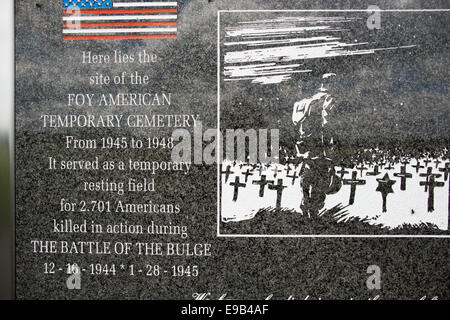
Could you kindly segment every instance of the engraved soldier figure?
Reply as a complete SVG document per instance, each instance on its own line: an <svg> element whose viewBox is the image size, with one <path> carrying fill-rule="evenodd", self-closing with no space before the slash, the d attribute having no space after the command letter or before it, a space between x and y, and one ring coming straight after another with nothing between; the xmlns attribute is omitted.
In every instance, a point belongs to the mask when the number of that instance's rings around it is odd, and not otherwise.
<svg viewBox="0 0 450 320"><path fill-rule="evenodd" d="M303 194L303 198L300 207L303 213L309 216L316 216L324 206L325 202L326 194L336 193L341 187L341 180L335 173L334 166L332 160L329 156L330 152L333 148L334 140L332 135L328 127L330 117L335 110L333 98L329 90L330 81L335 77L335 73L324 73L322 77L321 85L311 97L303 99L294 103L292 115L292 121L298 133L298 140L295 145L298 157L303 157L303 163L301 171L302 180L300 182Z"/></svg>
<svg viewBox="0 0 450 320"><path fill-rule="evenodd" d="M333 138L328 129L328 124L330 116L335 109L332 96L329 90L329 86L332 80L336 75L333 73L326 73L322 75L322 82L316 93L313 94L312 97L303 99L294 103L292 115L292 121L297 130L299 135L299 139L296 144L297 155L301 153L300 151L303 150L309 153L308 157L313 157L322 155L326 158L329 149L332 149L334 143Z"/></svg>

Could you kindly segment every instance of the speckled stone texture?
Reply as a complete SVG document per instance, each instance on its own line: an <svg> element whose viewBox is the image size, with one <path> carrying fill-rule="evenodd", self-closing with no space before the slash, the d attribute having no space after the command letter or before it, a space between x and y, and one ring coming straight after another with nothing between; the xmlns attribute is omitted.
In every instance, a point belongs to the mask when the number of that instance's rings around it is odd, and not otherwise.
<svg viewBox="0 0 450 320"><path fill-rule="evenodd" d="M142 113L142 108L99 108L67 107L66 93L92 93L124 91L173 92L173 106L158 107L151 111L170 114L199 114L204 127L216 128L217 124L217 10L232 9L280 9L367 8L367 1L210 1L205 0L179 1L178 38L157 40L61 41L61 0L17 0L16 5L16 165L16 298L21 299L191 299L194 293L210 293L213 299L227 293L228 298L261 299L273 294L273 299L287 299L290 295L297 299L368 299L379 295L381 299L449 298L449 239L374 238L286 239L217 238L217 198L215 165L194 166L189 173L171 172L157 174L121 172L48 170L48 158L116 160L129 158L162 161L171 161L168 151L128 150L74 150L65 148L65 136L69 134L83 138L171 136L171 129L42 129L41 114L76 114L82 112L101 114L112 112L127 114ZM374 118L365 118L373 101L365 101L361 109L348 105L342 112L361 119L338 134L345 142L342 147L344 155L373 142L389 150L400 145L410 153L440 150L449 145L448 116L448 43L433 42L448 37L448 16L427 22L428 29L415 31L421 37L430 37L425 43L429 54L417 53L420 59L427 57L426 68L435 70L432 88L420 86L420 81L400 81L394 89L381 80L383 72L397 73L396 68L408 68L400 63L390 64L390 56L384 56L382 65L375 67L363 59L350 63L343 61L338 65L341 72L370 74L378 80L361 76L356 83L341 84L341 95L351 101L362 101L361 96L379 88L393 95L402 95L410 105L410 110L395 110L386 108ZM32 252L31 240L58 240L170 242L211 243L212 257L144 257L135 255L121 256L38 254ZM129 69L120 65L87 66L79 63L83 49L98 53L110 53L115 49L134 54L143 49L156 53L160 59L158 63L146 66L135 64L129 68L151 74L150 86L111 86L97 87L89 86L86 76L99 72L116 74ZM169 270L172 265L198 265L199 277L141 276L130 277L124 271L115 276L82 275L81 290L67 290L66 285L67 274L60 272L50 276L43 273L43 265L51 261L63 269L68 262L86 266L92 263L136 265L158 264ZM223 127L278 127L278 121L289 121L291 105L286 92L292 92L298 86L294 84L285 86L283 93L270 86L250 89L247 93L234 92L222 99L230 105L240 99L249 105L251 96L280 97L285 105L268 98L262 107L237 116L230 114ZM77 222L94 220L101 224L126 221L130 224L167 223L187 225L189 237L186 241L175 236L54 234L52 219L72 219ZM181 214L105 213L59 213L60 198L136 202L180 203L182 210ZM82 181L103 178L126 181L130 178L155 178L157 192L150 195L137 193L120 196L113 193L81 192ZM447 8L445 1L383 1L376 4L382 8ZM379 265L381 272L381 290L368 290L366 285L368 265ZM430 104L423 107L410 92L422 91L425 98L432 91L438 94L425 100ZM292 133L286 127L282 144L292 145ZM394 128L392 122L406 120L410 124ZM391 32L381 29L379 37ZM416 19L430 19L428 13ZM386 19L386 28L393 28Z"/></svg>

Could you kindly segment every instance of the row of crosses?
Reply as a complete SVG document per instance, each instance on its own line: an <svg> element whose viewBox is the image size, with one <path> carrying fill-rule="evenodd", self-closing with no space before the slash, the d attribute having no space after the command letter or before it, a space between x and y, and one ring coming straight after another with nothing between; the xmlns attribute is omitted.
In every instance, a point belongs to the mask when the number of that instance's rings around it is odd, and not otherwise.
<svg viewBox="0 0 450 320"><path fill-rule="evenodd" d="M374 164L374 168L372 172L368 171L367 170L366 175L371 176L375 176L381 173L380 171L380 167L389 170L394 169L390 162L386 167L384 163L380 164L379 163L375 165ZM450 163L445 163L445 167L439 167L439 164L442 163L438 158L432 163L435 163L435 168L442 172L444 172L446 176L448 175ZM418 173L420 169L424 168L428 168L428 164L432 162L430 159L424 160L425 166L423 166L419 160L416 160L416 164L410 166L416 169L416 173ZM361 164L354 169L360 170L360 175L362 176L364 171L369 169L363 165L365 164ZM343 168L337 172L342 177L349 172ZM405 166L411 162L405 161L399 162Z"/></svg>
<svg viewBox="0 0 450 320"><path fill-rule="evenodd" d="M281 202L283 189L287 187L283 185L282 179L278 179L275 185L273 180L266 180L266 175L262 175L260 180L253 181L253 184L258 184L260 187L259 192L259 196L263 198L264 194L265 187L267 184L269 189L277 191L277 195L276 206L277 209L281 208ZM230 185L234 187L233 201L237 201L238 197L238 192L240 187L246 187L246 183L240 183L240 179L237 175L234 182L230 182Z"/></svg>
<svg viewBox="0 0 450 320"><path fill-rule="evenodd" d="M293 173L294 174L290 175L289 174L292 170L291 166L288 166L286 173L288 178L292 178L292 185L294 184L296 179L300 177L299 176L296 171L295 169ZM225 171L220 170L221 174L225 174L225 184L228 180L230 175L235 173L235 172L231 170L231 165L228 165ZM253 166L252 170L248 167L246 171L242 172L245 178L245 182L247 182L249 176L253 176L253 172L255 171L256 166ZM273 174L275 179L276 178L279 172L283 172L276 167L274 167L270 170L275 174ZM259 174L259 176L262 176L264 168L265 167L261 165L258 170ZM244 167L240 164L240 168Z"/></svg>
<svg viewBox="0 0 450 320"><path fill-rule="evenodd" d="M434 188L438 187L442 187L446 184L440 181L436 181L436 178L440 178L442 174L433 173L431 167L427 167L427 172L418 174L426 179L419 184L425 187L425 192L428 192L428 212L434 212ZM276 208L281 208L282 191L288 186L283 185L283 179L277 179L277 184L272 180L267 180L267 176L263 174L260 165L260 180L255 180L251 183L259 186L259 197L264 197L264 193L266 184L270 190L277 190ZM340 175L343 185L350 185L350 190L349 205L354 204L357 186L366 184L366 180L361 179L357 179L357 171L353 170L351 179L343 179L344 174L349 173L343 166L340 170L335 172ZM387 195L394 192L392 187L397 181L391 180L387 172L382 178L377 178L378 185L376 191L381 193L383 202L382 207L383 212L387 212ZM254 167L250 171L249 167L243 174L245 181L241 181L239 176L236 176L234 181L229 184L234 187L233 200L236 202L238 198L239 188L245 188L248 181L248 177L253 175ZM400 171L393 174L395 177L400 178L400 190L405 191L407 179L412 178L412 174L406 171L406 163L403 161ZM450 161L442 168L438 170L444 174L444 180L447 181L450 173ZM288 174L292 171L289 165L286 173L288 178L292 178L291 182L293 186L296 179L300 177L295 169L292 175ZM231 165L228 165L225 171L219 171L225 175L225 183L227 183L230 175L234 173L231 169ZM375 165L373 171L365 173L368 176L376 176L381 174L378 165ZM275 179L280 170L275 167L274 166L273 170ZM362 172L364 168L361 166L356 168ZM420 166L419 161L417 164L417 172ZM449 193L450 191L450 183L449 185Z"/></svg>
<svg viewBox="0 0 450 320"><path fill-rule="evenodd" d="M264 189L267 184L269 189L277 191L277 199L276 208L279 209L281 208L281 198L283 194L283 189L287 187L283 185L283 179L279 179L275 185L273 180L266 180L266 175L263 174L260 180L253 181L253 184L259 184L259 196L264 198ZM235 176L234 182L230 182L230 185L234 187L233 201L237 201L238 196L239 188L245 188L246 184L239 181L239 177Z"/></svg>
<svg viewBox="0 0 450 320"><path fill-rule="evenodd" d="M427 167L427 172L418 175L425 178L425 181L420 181L419 184L425 187L425 192L428 192L428 204L427 208L428 212L434 212L434 188L438 187L442 187L446 184L440 181L436 181L436 178L440 178L442 174L433 173L431 167ZM392 186L397 182L390 179L389 175L387 172L382 179L377 178L378 186L376 190L381 193L383 201L382 209L383 213L387 211L386 206L386 201L388 193L394 193ZM357 171L352 171L352 179L342 179L344 185L351 185L349 203L351 206L354 202L356 191L356 187L359 185L363 185L367 182L361 179L357 179ZM401 179L400 190L406 190L406 181L408 178L412 178L412 174L406 171L406 165L404 162L403 165L400 169L400 172L394 173L394 176ZM447 181L449 176L450 168L450 163L446 163L444 168L439 168L439 171L444 173L444 180ZM367 172L366 175L371 175L375 176L379 174L378 166L375 166L373 172ZM341 174L341 178L345 173L349 173L343 168L336 173ZM450 183L449 185L449 193L450 191Z"/></svg>
<svg viewBox="0 0 450 320"><path fill-rule="evenodd" d="M263 166L260 164L259 169L260 180L255 180L251 183L259 186L259 197L264 197L264 191L267 184L268 189L277 191L276 208L281 208L281 202L283 191L287 186L283 185L283 179L277 179L277 185L274 180L267 180L267 176L263 174ZM254 165L252 169L248 168L242 173L245 179L243 183L238 176L236 176L234 182L230 182L230 185L234 187L233 200L236 202L238 198L239 188L246 187L248 177L253 175L253 171L257 168ZM288 178L292 178L290 179L293 186L295 184L295 180L300 177L295 169L292 175L288 174L293 170L289 165L286 173ZM231 169L231 165L228 165L225 171L220 170L221 174L225 174L225 183L227 183L230 175L234 173ZM279 172L282 172L275 166L271 171L273 172L274 178L276 178ZM240 168L244 167L241 163Z"/></svg>

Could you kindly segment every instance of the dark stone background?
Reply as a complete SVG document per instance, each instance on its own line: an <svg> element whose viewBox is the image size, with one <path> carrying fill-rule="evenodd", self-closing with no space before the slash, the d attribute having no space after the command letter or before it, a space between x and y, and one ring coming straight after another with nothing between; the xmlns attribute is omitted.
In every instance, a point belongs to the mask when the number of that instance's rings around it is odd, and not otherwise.
<svg viewBox="0 0 450 320"><path fill-rule="evenodd" d="M146 67L133 65L133 69L149 72L156 79L148 90L173 92L175 101L171 109L157 108L159 112L200 114L204 126L216 127L216 29L218 9L274 9L365 8L372 3L384 8L447 8L448 4L443 1L385 1L378 3L367 1L180 1L178 39L146 41L61 41L61 1L20 0L16 2L16 266L16 298L25 299L191 299L194 292L211 292L214 298L226 293L231 298L258 299L273 294L273 299L285 299L292 294L296 298L367 299L379 294L382 299L414 299L437 296L441 299L449 299L449 254L448 239L231 239L216 237L216 166L196 166L188 176L181 173L159 174L155 177L159 192L151 197L156 202L181 202L183 214L168 216L137 214L112 215L68 214L64 217L58 213L59 198L80 198L80 182L92 178L90 171L73 173L47 170L47 158L90 158L98 155L100 159L136 158L141 159L169 160L169 153L82 151L67 150L63 148L65 134L87 137L110 135L121 136L170 135L170 131L141 130L87 130L82 132L42 129L39 119L41 114L81 112L79 108L66 108L64 97L67 92L97 92L87 84L87 75L96 72L119 73L124 66L110 65L96 68L80 65L80 53L87 48L93 52L104 53L118 48L123 52L133 53L140 49L147 49L156 53L162 58L160 63ZM100 223L119 221L142 223L150 221L188 224L189 243L212 242L213 257L191 258L118 257L43 255L32 254L31 239L59 240L80 239L80 235L52 234L52 218L79 220L93 219ZM65 286L66 274L43 275L42 264L51 260L62 267L67 263L87 264L100 262L134 264L159 263L168 269L173 264L197 264L201 270L198 278L103 276L82 275L82 289L69 291ZM436 81L439 96L428 113L432 119L417 116L423 121L418 132L430 135L415 149L420 150L424 146L439 149L448 145L448 94L447 41L435 49L430 41L431 50L435 55L442 75ZM380 266L382 273L382 290L369 291L366 286L366 268L373 264ZM377 135L380 141L391 137L390 122L381 120L374 132L363 123L368 140ZM99 236L86 235L86 240L131 241L158 241L157 237ZM434 33L439 37L447 33L447 22L436 19L424 36ZM83 195L84 199L115 199L113 194L91 193ZM123 200L138 202L146 200L148 196L124 195ZM127 180L128 174L116 172L107 177ZM265 121L272 122L270 106L264 116ZM117 111L127 114L141 111L131 108ZM161 241L184 241L178 238L165 236ZM96 91L115 92L113 86ZM98 110L83 109L82 111L99 114ZM405 126L404 134L409 135L410 126ZM101 110L105 115L114 108ZM145 88L128 88L140 92ZM353 90L348 90L347 95L355 94ZM394 115L401 119L401 112Z"/></svg>

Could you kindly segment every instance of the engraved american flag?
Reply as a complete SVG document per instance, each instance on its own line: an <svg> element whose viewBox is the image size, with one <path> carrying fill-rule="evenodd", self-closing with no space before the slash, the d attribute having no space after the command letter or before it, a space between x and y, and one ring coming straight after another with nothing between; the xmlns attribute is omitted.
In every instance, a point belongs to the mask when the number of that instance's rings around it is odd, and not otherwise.
<svg viewBox="0 0 450 320"><path fill-rule="evenodd" d="M177 38L177 2L164 2L158 1L134 2L106 0L63 0L63 40L93 40L116 39L148 39Z"/></svg>

